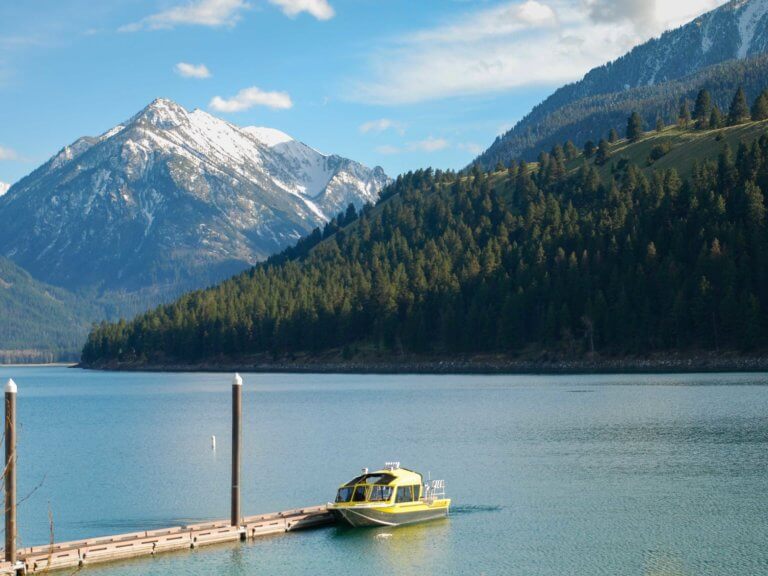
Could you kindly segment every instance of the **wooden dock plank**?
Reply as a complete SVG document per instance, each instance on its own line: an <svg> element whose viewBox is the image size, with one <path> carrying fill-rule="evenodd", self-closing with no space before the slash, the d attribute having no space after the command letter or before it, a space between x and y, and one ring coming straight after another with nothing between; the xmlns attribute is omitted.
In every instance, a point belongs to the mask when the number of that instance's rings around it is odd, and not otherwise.
<svg viewBox="0 0 768 576"><path fill-rule="evenodd" d="M223 520L101 537L30 547L18 551L19 558L27 574L41 573L45 571L79 567L83 565L150 556L158 553L186 549L213 544L251 539L270 534L276 534L328 525L334 522L334 518L325 506L313 506L280 512L244 517L240 526L231 526L229 521ZM0 576L14 575L14 567L9 563L0 563Z"/></svg>

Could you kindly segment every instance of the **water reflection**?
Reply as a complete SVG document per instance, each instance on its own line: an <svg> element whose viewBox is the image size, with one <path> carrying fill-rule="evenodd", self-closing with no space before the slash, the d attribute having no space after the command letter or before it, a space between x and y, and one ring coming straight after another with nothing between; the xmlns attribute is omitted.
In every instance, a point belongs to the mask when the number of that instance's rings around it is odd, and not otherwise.
<svg viewBox="0 0 768 576"><path fill-rule="evenodd" d="M450 539L451 521L450 517L427 522L397 527L363 528L354 528L342 525L333 528L334 532L333 538L335 543L340 545L342 555L345 549L353 554L359 554L360 550L365 550L366 559L381 567L380 573L403 574L411 574L417 566L435 566L445 554Z"/></svg>

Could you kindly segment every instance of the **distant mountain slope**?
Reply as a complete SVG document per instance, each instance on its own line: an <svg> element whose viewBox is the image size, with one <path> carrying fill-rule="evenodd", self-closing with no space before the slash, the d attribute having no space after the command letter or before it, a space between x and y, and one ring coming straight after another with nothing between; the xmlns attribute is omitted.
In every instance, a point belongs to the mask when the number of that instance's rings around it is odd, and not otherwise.
<svg viewBox="0 0 768 576"><path fill-rule="evenodd" d="M702 82L715 81L718 73L739 70L738 65L712 69L702 75L697 74L715 65L734 60L741 60L764 54L768 51L768 0L735 0L698 18L690 23L639 46L617 60L590 71L581 81L562 87L535 108L512 129L497 139L476 161L486 167L515 158L531 159L554 142L570 139L578 141L596 137L595 126L604 131L616 126L617 118L632 108L656 114L663 102L667 120L681 97L688 97L700 87ZM756 59L757 70L752 77L765 72L765 59ZM732 84L727 87L731 94L735 88ZM687 79L677 85L670 82Z"/></svg>
<svg viewBox="0 0 768 576"><path fill-rule="evenodd" d="M292 243L352 203L358 207L374 200L388 180L381 168L369 169L356 162L334 155L324 155L278 131L261 128L239 128L199 110L189 112L172 101L158 99L128 121L97 137L80 138L16 184L0 200L0 254L12 259L40 280L71 289L147 293L151 302L185 288L201 287L245 268Z"/></svg>
<svg viewBox="0 0 768 576"><path fill-rule="evenodd" d="M2 196L9 190L10 186L10 184L4 182L0 182L0 196Z"/></svg>
<svg viewBox="0 0 768 576"><path fill-rule="evenodd" d="M82 344L92 322L101 318L103 313L94 306L64 290L37 282L27 273L7 259L0 257L0 337L0 363L9 362L52 361L77 359Z"/></svg>

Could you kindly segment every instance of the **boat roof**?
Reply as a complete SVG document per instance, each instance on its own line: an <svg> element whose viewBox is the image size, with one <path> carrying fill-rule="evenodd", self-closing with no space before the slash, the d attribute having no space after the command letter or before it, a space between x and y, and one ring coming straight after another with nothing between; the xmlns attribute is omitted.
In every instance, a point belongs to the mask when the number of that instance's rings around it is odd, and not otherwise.
<svg viewBox="0 0 768 576"><path fill-rule="evenodd" d="M405 468L394 468L389 467L378 470L369 472L356 477L350 481L344 484L344 486L351 486L364 483L380 485L392 485L390 486L421 484L423 476L419 473Z"/></svg>

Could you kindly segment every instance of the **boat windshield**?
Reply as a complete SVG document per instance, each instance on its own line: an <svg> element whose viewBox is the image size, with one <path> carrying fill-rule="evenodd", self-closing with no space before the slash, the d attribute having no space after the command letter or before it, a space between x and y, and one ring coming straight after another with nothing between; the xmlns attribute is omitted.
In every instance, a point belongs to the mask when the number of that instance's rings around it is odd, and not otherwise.
<svg viewBox="0 0 768 576"><path fill-rule="evenodd" d="M353 491L353 487L344 486L338 490L336 500L337 503L342 502L340 503L345 503L350 501L352 497Z"/></svg>
<svg viewBox="0 0 768 576"><path fill-rule="evenodd" d="M393 488L389 486L374 485L371 490L369 498L369 501L374 502L379 502L388 501L391 499L393 492Z"/></svg>

